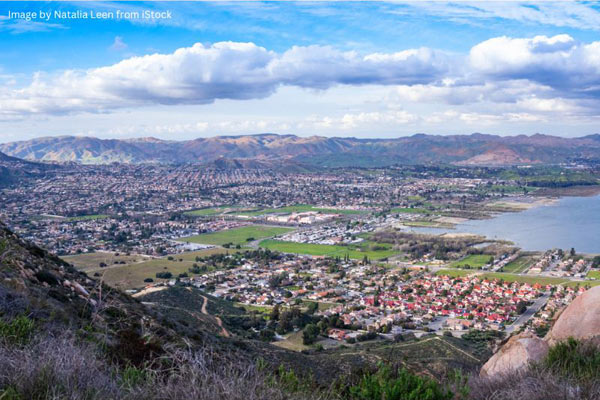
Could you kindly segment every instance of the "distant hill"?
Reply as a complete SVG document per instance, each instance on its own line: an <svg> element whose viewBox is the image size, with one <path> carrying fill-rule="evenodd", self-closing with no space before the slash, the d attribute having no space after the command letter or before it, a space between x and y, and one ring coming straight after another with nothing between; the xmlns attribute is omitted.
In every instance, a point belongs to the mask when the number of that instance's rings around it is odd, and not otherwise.
<svg viewBox="0 0 600 400"><path fill-rule="evenodd" d="M89 164L98 164L115 162L130 163L208 163L217 168L260 168L266 165L303 165L323 167L352 166L381 166L399 164L451 163L461 165L509 165L554 163L578 160L600 160L600 134L577 138L564 138L540 134L505 137L475 133L470 135L454 135L448 136L419 134L408 137L385 139L330 138L321 136L301 137L290 135L267 134L234 136L220 136L183 141L167 141L151 138L120 140L107 140L90 137L75 137L71 136L47 137L24 141L1 144L0 150L11 156L34 161L72 161Z"/></svg>

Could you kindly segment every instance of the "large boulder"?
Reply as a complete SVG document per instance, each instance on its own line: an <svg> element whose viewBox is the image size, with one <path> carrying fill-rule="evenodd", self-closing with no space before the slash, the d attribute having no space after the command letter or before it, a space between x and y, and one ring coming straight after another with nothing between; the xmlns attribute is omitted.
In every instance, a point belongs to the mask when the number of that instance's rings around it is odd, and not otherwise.
<svg viewBox="0 0 600 400"><path fill-rule="evenodd" d="M581 340L588 340L600 345L600 286L596 286L577 297L573 301L559 316L546 338L551 346L570 337Z"/></svg>
<svg viewBox="0 0 600 400"><path fill-rule="evenodd" d="M480 374L483 377L509 374L525 368L531 363L540 362L547 355L549 347L547 343L530 332L524 332L510 338L507 343L502 346L498 352L491 357L481 369Z"/></svg>

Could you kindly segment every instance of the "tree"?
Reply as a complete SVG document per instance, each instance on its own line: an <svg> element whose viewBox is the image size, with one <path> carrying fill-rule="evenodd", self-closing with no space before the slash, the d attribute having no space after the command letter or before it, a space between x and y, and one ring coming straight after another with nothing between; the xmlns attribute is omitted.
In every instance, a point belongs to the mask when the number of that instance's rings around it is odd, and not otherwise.
<svg viewBox="0 0 600 400"><path fill-rule="evenodd" d="M307 313L310 314L314 314L318 309L318 303L314 302L309 302L307 308Z"/></svg>
<svg viewBox="0 0 600 400"><path fill-rule="evenodd" d="M280 309L278 304L274 306L269 316L270 320L274 321L278 321L280 316Z"/></svg>
<svg viewBox="0 0 600 400"><path fill-rule="evenodd" d="M308 345L313 344L318 336L319 334L319 328L314 324L307 324L303 331L303 344Z"/></svg>

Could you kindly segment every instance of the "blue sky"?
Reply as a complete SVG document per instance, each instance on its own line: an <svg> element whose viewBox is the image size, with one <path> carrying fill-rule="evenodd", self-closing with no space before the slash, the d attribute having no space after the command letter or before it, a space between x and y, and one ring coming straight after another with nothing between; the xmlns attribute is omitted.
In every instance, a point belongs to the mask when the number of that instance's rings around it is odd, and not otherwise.
<svg viewBox="0 0 600 400"><path fill-rule="evenodd" d="M451 134L478 132L505 134L532 134L538 132L567 136L579 136L597 132L600 101L600 6L593 2L412 2L0 2L0 142L50 135L71 134L118 138L148 136L176 139L227 134L270 132L331 136L392 137L416 133ZM9 12L42 11L169 11L173 18L149 20L85 19L26 20L8 17Z"/></svg>

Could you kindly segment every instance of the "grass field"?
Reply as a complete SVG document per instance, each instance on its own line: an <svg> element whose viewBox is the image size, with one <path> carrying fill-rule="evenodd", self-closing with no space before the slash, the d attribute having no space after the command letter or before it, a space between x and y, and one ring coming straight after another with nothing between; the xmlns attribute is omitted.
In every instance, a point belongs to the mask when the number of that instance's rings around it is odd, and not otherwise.
<svg viewBox="0 0 600 400"><path fill-rule="evenodd" d="M78 267L82 263L91 262L85 258L81 261L82 256L88 255L71 256L66 260L84 271L91 276L95 273L99 273L104 281L109 285L123 290L142 287L146 285L143 279L152 278L156 282L164 281L155 277L157 272L171 272L175 278L179 273L187 273L191 276L194 275L188 271L195 262L195 257L205 257L213 254L237 252L235 250L231 250L220 248L210 249L176 255L172 255L173 259L169 261L167 257L152 259L146 261L123 265L110 265L104 269L97 266L93 268Z"/></svg>
<svg viewBox="0 0 600 400"><path fill-rule="evenodd" d="M369 259L376 260L389 257L397 253L388 245L386 250L368 250L369 242L362 246L345 246L331 245L313 244L290 242L271 240L265 240L260 243L261 247L285 253L300 254L319 256L341 257L342 258L346 255L353 259L362 259L366 255Z"/></svg>
<svg viewBox="0 0 600 400"><path fill-rule="evenodd" d="M490 255L482 254L475 255L470 255L460 260L455 261L450 264L450 267L455 268L462 268L467 265L474 269L479 269L484 266L488 263L491 257Z"/></svg>
<svg viewBox="0 0 600 400"><path fill-rule="evenodd" d="M257 225L253 225L216 232L188 237L180 238L179 241L213 245L223 245L229 243L242 245L247 243L249 238L256 240L267 238L283 234L291 231L294 229L288 228L263 226Z"/></svg>
<svg viewBox="0 0 600 400"><path fill-rule="evenodd" d="M120 263L131 264L139 263L150 260L150 257L142 255L130 255L128 256L120 253L104 252L96 252L94 253L88 253L70 256L66 256L60 257L65 261L74 265L78 269L87 272L93 272L102 269L98 264L103 263L110 267L121 265ZM119 256L114 255L119 254Z"/></svg>
<svg viewBox="0 0 600 400"><path fill-rule="evenodd" d="M67 218L66 220L70 222L86 221L93 220L97 220L109 218L109 215L101 214L97 214L93 215L88 215L72 217Z"/></svg>
<svg viewBox="0 0 600 400"><path fill-rule="evenodd" d="M514 273L521 273L528 269L535 261L535 257L531 255L521 255L516 259L508 264L503 268L503 272Z"/></svg>
<svg viewBox="0 0 600 400"><path fill-rule="evenodd" d="M302 331L297 331L299 332L294 332L287 335L284 340L278 341L271 343L274 345L285 349L294 351L298 351L298 352L303 350L310 349L310 347L303 344L303 336Z"/></svg>
<svg viewBox="0 0 600 400"><path fill-rule="evenodd" d="M441 269L436 272L436 275L443 275L453 277L462 277L472 275L477 273L475 272L470 270L452 269Z"/></svg>
<svg viewBox="0 0 600 400"><path fill-rule="evenodd" d="M596 270L591 270L593 271L589 271L587 275L587 278L600 279L600 271Z"/></svg>
<svg viewBox="0 0 600 400"><path fill-rule="evenodd" d="M347 215L354 214L359 214L364 213L367 211L356 210L352 210L329 208L321 208L310 205L297 205L293 206L290 206L278 208L263 209L254 211L248 211L236 213L237 215L252 216L258 216L267 214L280 213L306 212L311 211L324 213L343 214Z"/></svg>

